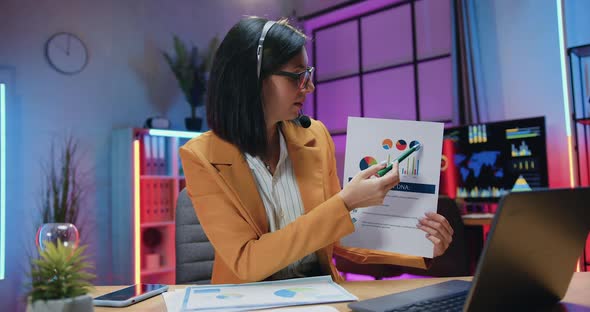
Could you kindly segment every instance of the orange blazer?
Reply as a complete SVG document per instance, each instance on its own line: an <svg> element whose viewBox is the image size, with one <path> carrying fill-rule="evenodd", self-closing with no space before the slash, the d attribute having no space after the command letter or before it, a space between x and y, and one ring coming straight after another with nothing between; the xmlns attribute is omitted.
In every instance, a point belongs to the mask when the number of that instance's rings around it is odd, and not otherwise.
<svg viewBox="0 0 590 312"><path fill-rule="evenodd" d="M285 138L304 206L304 214L282 229L270 233L267 216L252 173L242 153L232 144L223 140L210 131L189 141L179 149L187 183L187 190L201 224L215 251L215 258L211 283L239 283L260 281L308 254L316 252L322 271L337 281L343 280L332 261L333 252L356 263L390 264L426 268L424 258L357 248L342 247L338 243L340 238L353 232L354 228L347 208L338 193L341 189L337 175L333 141L326 128L321 122L313 120L311 126L305 129L290 122L283 122L281 128Z"/></svg>

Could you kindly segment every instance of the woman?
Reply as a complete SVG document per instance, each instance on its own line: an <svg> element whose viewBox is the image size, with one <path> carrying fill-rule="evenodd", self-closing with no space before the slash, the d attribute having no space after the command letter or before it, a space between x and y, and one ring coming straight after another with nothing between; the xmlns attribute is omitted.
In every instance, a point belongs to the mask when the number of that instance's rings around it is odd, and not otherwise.
<svg viewBox="0 0 590 312"><path fill-rule="evenodd" d="M179 149L187 182L187 189L201 224L215 250L215 259L212 278L212 283L237 283L329 274L336 280L342 280L331 260L334 252L347 259L359 263L386 263L425 268L424 258L353 248L345 248L338 245L337 240L355 231L349 213L352 209L382 204L387 191L399 182L397 166L381 178L374 174L385 165L373 166L359 173L342 190L336 172L333 141L322 122L312 120L309 128L303 128L296 119L307 95L315 90L311 79L314 69L308 66L304 35L292 27L284 20L276 22L260 18L246 18L237 23L227 34L217 51L210 75L207 104L207 121L212 130L190 141ZM434 245L434 256L442 254L450 244L453 231L445 218L437 214L428 214L417 226L425 231Z"/></svg>

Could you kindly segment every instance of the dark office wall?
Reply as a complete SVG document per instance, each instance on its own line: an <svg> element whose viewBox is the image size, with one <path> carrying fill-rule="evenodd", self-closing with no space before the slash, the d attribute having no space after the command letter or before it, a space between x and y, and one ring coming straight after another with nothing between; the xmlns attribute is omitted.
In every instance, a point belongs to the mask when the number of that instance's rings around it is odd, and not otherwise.
<svg viewBox="0 0 590 312"><path fill-rule="evenodd" d="M476 8L477 27L474 31L479 36L483 78L479 83L484 87L487 105L484 109L488 120L499 120L532 117L542 115L546 116L547 130L548 158L552 160L549 164L549 184L553 187L566 187L570 185L569 160L560 61L558 30L557 5L555 0L497 0L493 1L474 1ZM586 11L579 10L571 14L582 19ZM577 28L571 32L584 32Z"/></svg>

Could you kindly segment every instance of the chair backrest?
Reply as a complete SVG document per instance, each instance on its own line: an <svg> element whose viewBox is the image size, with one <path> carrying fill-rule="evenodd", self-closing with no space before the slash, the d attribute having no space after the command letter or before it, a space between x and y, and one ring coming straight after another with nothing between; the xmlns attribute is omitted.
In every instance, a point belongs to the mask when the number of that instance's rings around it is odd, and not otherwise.
<svg viewBox="0 0 590 312"><path fill-rule="evenodd" d="M444 254L433 261L432 265L425 273L430 276L442 277L463 276L470 275L469 268L468 257L466 247L465 231L463 222L459 208L454 200L446 196L440 195L438 201L437 212L446 218L454 231L453 240Z"/></svg>
<svg viewBox="0 0 590 312"><path fill-rule="evenodd" d="M176 209L176 220L175 227L176 236L175 241L176 263L176 284L209 284L211 279L214 256L214 250L205 233L197 217L191 201L185 188L179 194Z"/></svg>

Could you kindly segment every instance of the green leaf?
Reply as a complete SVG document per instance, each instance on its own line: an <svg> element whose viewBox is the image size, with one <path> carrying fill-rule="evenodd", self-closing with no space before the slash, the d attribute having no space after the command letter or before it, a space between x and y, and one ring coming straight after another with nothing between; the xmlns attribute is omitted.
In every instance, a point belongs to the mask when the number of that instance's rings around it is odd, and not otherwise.
<svg viewBox="0 0 590 312"><path fill-rule="evenodd" d="M183 93L186 100L191 107L191 112L196 107L203 104L202 98L205 92L205 72L209 70L215 50L219 40L216 36L210 42L208 52L201 55L198 48L193 45L189 48L174 34L173 40L176 57L164 52L163 55L175 76L179 87Z"/></svg>
<svg viewBox="0 0 590 312"><path fill-rule="evenodd" d="M86 259L88 258L83 253L87 249L86 245L76 249L64 246L60 241L56 246L52 244L48 244L45 250L39 252L40 258L32 260L31 277L31 291L30 293L32 300L45 300L74 297L85 294L92 288L91 282L96 276L86 270L94 268Z"/></svg>

